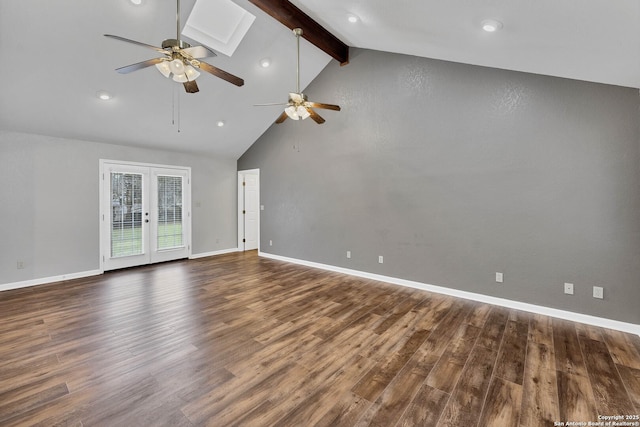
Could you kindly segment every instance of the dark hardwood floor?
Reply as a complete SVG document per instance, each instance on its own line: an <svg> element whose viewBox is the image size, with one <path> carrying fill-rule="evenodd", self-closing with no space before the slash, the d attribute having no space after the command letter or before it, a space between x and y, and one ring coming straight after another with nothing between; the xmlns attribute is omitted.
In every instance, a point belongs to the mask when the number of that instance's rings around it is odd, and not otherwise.
<svg viewBox="0 0 640 427"><path fill-rule="evenodd" d="M624 333L260 258L253 251L118 271L104 275L0 293L0 426L235 426L503 426L540 427L563 421L596 422L601 415L640 415L640 337Z"/></svg>

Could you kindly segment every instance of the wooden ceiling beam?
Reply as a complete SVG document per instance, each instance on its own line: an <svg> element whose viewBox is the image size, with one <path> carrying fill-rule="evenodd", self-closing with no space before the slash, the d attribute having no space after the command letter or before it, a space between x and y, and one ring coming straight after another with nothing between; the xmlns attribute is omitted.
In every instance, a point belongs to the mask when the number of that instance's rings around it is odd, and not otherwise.
<svg viewBox="0 0 640 427"><path fill-rule="evenodd" d="M342 65L348 64L349 60L349 46L345 44L305 13L287 0L248 0L252 3L290 29L300 28L304 31L302 37L335 59Z"/></svg>

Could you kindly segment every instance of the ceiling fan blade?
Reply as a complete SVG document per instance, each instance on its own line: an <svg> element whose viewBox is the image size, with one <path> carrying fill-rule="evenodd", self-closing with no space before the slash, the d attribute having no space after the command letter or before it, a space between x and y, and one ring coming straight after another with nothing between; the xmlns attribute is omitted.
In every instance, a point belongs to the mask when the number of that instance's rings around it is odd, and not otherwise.
<svg viewBox="0 0 640 427"><path fill-rule="evenodd" d="M285 111L276 119L275 123L279 124L285 121L288 117Z"/></svg>
<svg viewBox="0 0 640 427"><path fill-rule="evenodd" d="M215 57L218 55L211 50L203 46L192 46L194 47L185 48L180 51L185 53L191 57L196 59L210 57Z"/></svg>
<svg viewBox="0 0 640 427"><path fill-rule="evenodd" d="M157 64L158 64L166 60L166 58L155 58L151 59L141 62L122 67L116 69L117 73L125 74Z"/></svg>
<svg viewBox="0 0 640 427"><path fill-rule="evenodd" d="M307 107L325 109L337 111L341 110L340 106L336 105L319 103L311 102L306 102L305 105Z"/></svg>
<svg viewBox="0 0 640 427"><path fill-rule="evenodd" d="M231 83L237 86L241 86L244 85L244 80L225 71L211 65L205 62L198 61L197 67L205 71Z"/></svg>
<svg viewBox="0 0 640 427"><path fill-rule="evenodd" d="M310 116L317 124L321 124L325 123L325 119L324 119L318 114L315 111L308 107L305 107L308 112L309 112Z"/></svg>
<svg viewBox="0 0 640 427"><path fill-rule="evenodd" d="M262 104L254 104L254 106L277 106L290 105L287 103L266 103Z"/></svg>
<svg viewBox="0 0 640 427"><path fill-rule="evenodd" d="M191 81L188 81L183 83L185 89L187 93L196 93L200 90L199 89L195 80Z"/></svg>
<svg viewBox="0 0 640 427"><path fill-rule="evenodd" d="M159 47L154 46L144 43L133 40L118 36L114 35L106 34L104 34L104 36L125 42L130 43L149 48L162 53L166 53L167 51Z"/></svg>

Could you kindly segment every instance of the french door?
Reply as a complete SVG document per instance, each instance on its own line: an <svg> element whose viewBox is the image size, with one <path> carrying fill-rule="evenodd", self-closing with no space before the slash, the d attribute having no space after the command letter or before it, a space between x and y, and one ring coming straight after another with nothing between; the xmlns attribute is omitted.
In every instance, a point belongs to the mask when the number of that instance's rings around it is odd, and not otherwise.
<svg viewBox="0 0 640 427"><path fill-rule="evenodd" d="M186 168L112 162L101 159L101 236L102 270L109 270L184 258L190 256L190 169Z"/></svg>

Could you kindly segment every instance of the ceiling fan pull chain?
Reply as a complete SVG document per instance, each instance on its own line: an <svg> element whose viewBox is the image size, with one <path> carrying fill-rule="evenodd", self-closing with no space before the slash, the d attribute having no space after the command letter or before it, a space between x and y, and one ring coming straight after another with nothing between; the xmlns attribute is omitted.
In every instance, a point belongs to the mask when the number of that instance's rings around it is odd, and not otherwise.
<svg viewBox="0 0 640 427"><path fill-rule="evenodd" d="M178 86L174 86L172 93L172 125L177 127L177 133L180 133L180 97L179 93Z"/></svg>
<svg viewBox="0 0 640 427"><path fill-rule="evenodd" d="M177 107L177 133L181 133L181 110L180 93L181 93L178 86L174 86L174 92L176 93Z"/></svg>

